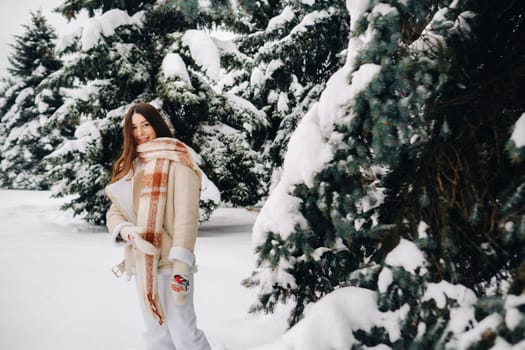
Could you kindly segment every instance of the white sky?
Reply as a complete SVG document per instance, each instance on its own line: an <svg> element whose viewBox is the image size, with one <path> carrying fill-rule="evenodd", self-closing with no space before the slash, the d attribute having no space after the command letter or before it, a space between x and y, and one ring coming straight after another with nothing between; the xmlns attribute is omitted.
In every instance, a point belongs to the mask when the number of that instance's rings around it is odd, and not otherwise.
<svg viewBox="0 0 525 350"><path fill-rule="evenodd" d="M19 35L24 33L24 29L22 25L30 23L30 10L36 11L40 8L50 24L57 30L57 33L69 33L73 24L68 24L66 20L58 14L51 11L65 1L61 0L14 0L16 1L2 2L0 10L0 75L6 75L5 70L8 64L7 57L12 50L10 46L14 41L14 35Z"/></svg>

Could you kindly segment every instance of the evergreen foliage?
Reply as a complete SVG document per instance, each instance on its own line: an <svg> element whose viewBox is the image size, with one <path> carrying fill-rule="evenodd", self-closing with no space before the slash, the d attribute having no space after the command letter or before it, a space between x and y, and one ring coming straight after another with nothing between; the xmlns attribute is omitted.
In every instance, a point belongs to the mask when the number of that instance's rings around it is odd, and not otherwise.
<svg viewBox="0 0 525 350"><path fill-rule="evenodd" d="M202 168L210 181L218 187L223 201L235 205L251 205L256 203L264 193L261 189L264 176L259 165L260 157L254 148L267 126L266 116L260 112L248 101L216 88L219 81L220 51L217 47L217 62L212 62L199 51L199 44L205 43L209 49L218 45L204 31L196 29L213 18L210 7L190 7L190 2L166 1L150 5L144 4L143 11L131 17L116 6L95 8L102 13L96 20L121 21L112 31L106 30L103 35L80 36L76 38L80 45L72 43L67 47L76 57L69 61L66 71L76 77L75 86L70 87L70 96L53 118L77 120L76 133L73 140L68 140L47 159L53 170L50 177L57 181L56 196L76 195L66 207L92 222L103 223L108 202L102 190L108 178L112 163L118 154L120 139L120 121L124 113L122 107L137 101L154 101L176 131L176 136L199 153ZM200 207L205 209L201 219L205 220L218 205L218 196L203 199ZM71 176L72 169L85 169L76 176ZM227 134L209 133L214 127ZM85 134L79 130L99 130ZM176 75L170 70L181 69ZM120 118L114 117L120 111Z"/></svg>
<svg viewBox="0 0 525 350"><path fill-rule="evenodd" d="M99 125L116 122L109 114L134 101L151 101L155 99L176 130L177 136L200 154L203 168L210 179L218 186L224 202L234 205L255 205L266 195L272 178L277 179L280 173L272 168L281 164L289 135L298 121L320 94L328 77L340 64L339 54L343 49L346 40L348 17L341 4L336 1L314 6L293 2L246 2L234 9L230 3L218 1L204 8L196 2L167 1L149 2L68 1L55 10L72 20L83 9L93 18L82 32L60 47L61 52L67 59L50 81L57 93L56 107L43 123L45 132L53 136L54 143L50 150L57 149L42 165L52 170L45 176L56 183L55 196L74 196L69 206L78 214L100 224L107 204L101 189L102 182L78 176L72 176L72 169L93 169L92 174L101 174L100 166L108 173L120 138L118 128L106 128L92 135L94 139L80 141L74 133L85 123ZM247 19L258 25L245 27L234 43L196 34L204 32L196 28L211 28L221 25L239 29L237 25ZM220 62L216 72L200 58L196 44L199 40L216 47ZM170 55L176 55L182 60L188 79L173 76L163 70L163 63ZM267 74L263 79L254 79L263 69ZM323 44L318 47L313 42L323 37ZM268 45L258 47L257 42L267 41ZM287 18L290 13L294 18L289 24ZM308 49L313 55L302 55Z"/></svg>
<svg viewBox="0 0 525 350"><path fill-rule="evenodd" d="M274 2L270 1L256 1L246 5L246 15L254 26L251 33L241 36L237 41L241 52L253 57L249 89L245 93L246 97L267 114L271 124L267 137L268 143L262 151L271 169L273 181L279 178L279 168L282 164L289 137L300 119L318 98L327 80L341 65L340 55L347 45L349 17L342 1L326 1L309 4L293 1Z"/></svg>
<svg viewBox="0 0 525 350"><path fill-rule="evenodd" d="M349 52L348 66L356 73L362 67L378 70L368 88L356 95L353 102L344 112L345 116L337 121L332 137L333 158L324 169L314 176L312 185L295 184L292 195L301 199L299 210L307 225L296 225L295 232L287 237L288 250L291 254L292 263L286 270L296 280L307 281L307 285L296 282L297 290L290 293L299 299L289 321L292 325L300 319L305 303L314 301L345 283L346 275L337 272L341 270L355 271L377 250L377 246L391 229L389 221L382 225L377 225L377 207L382 201L383 191L379 185L384 173L397 167L403 153L409 153L411 137L415 132L429 132L420 113L432 86L438 83L437 64L429 60L411 56L410 48L400 44L400 34L404 18L408 17L411 9L400 4L395 7L387 5L375 7L371 3L366 16L355 19L353 35L354 41L362 42L368 39L370 43L357 52ZM268 289L260 299L273 301L256 305L254 309L272 310L276 302L287 299L280 291L284 287L277 284L273 288L279 291L275 293ZM313 258L318 249L325 249L332 252L318 262ZM268 236L262 246L269 245L276 251L278 243ZM427 18L432 15L432 9L422 9L418 16ZM269 257L261 253L259 263L264 266ZM366 39L367 30L376 35ZM395 89L391 84L405 82ZM271 249L258 248L263 252Z"/></svg>
<svg viewBox="0 0 525 350"><path fill-rule="evenodd" d="M47 135L45 127L46 119L61 105L61 98L54 73L62 66L55 53L54 40L56 36L53 28L49 26L44 16L39 12L31 13L30 24L23 26L25 31L22 35L15 36L15 41L12 45L13 51L8 57L9 64L8 70L11 74L11 79L7 80L2 92L2 101L0 107L0 141L2 141L0 149L0 186L21 189L47 189L50 184L45 175L45 170L40 161L55 148L60 142L53 133Z"/></svg>
<svg viewBox="0 0 525 350"><path fill-rule="evenodd" d="M513 345L523 340L522 325L525 315L518 309L522 305L524 252L523 247L523 172L519 146L509 139L514 125L523 112L523 106L518 97L523 91L523 44L523 4L513 1L498 4L486 2L371 1L354 3L347 66L351 67L349 86L359 83L360 71L371 70L376 73L363 90L356 93L349 104L340 108L333 130L324 141L332 148L331 159L306 182L286 183L277 195L290 198L296 205L290 213L292 220L279 232L266 214L259 218L255 228L259 268L245 284L260 287L259 299L251 309L272 312L278 303L293 300L290 326L301 320L305 306L338 288L351 285L378 290L378 307L382 310L400 310L408 304L408 314L400 320L403 337L393 341L382 327L356 332L356 349L383 344L396 348L458 348L463 333L494 321L487 336L472 343L472 348L489 349L497 338ZM401 240L415 241L424 253L427 261L424 274L388 266L384 259ZM447 294L446 303L437 308L427 297L440 280L452 288L464 288L472 296L465 307L475 310L460 330L452 329L455 322L453 310L462 302L459 297ZM393 277L387 288L379 291L376 282L387 269ZM507 290L511 274L516 288L514 298ZM503 321L512 312L515 322ZM476 295L487 295L491 297L477 299Z"/></svg>

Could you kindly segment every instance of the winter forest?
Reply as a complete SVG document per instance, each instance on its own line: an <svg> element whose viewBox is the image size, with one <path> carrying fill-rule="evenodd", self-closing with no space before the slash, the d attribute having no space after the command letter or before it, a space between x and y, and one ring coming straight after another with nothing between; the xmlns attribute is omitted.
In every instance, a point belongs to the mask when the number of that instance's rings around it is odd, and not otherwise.
<svg viewBox="0 0 525 350"><path fill-rule="evenodd" d="M258 291L250 312L272 313L282 303L292 304L281 349L469 349L525 349L525 87L525 1L516 0L66 0L56 10L73 23L80 13L88 13L89 21L72 33L57 33L40 11L32 12L23 33L13 39L7 72L0 85L0 189L49 190L57 198L72 198L63 206L91 224L103 225L108 202L103 190L121 146L121 119L131 104L137 101L154 103L176 132L176 137L191 147L204 174L200 219L204 223L219 206L253 207L258 211L251 237L258 261L242 284ZM330 337L322 337L319 330L330 328Z"/></svg>

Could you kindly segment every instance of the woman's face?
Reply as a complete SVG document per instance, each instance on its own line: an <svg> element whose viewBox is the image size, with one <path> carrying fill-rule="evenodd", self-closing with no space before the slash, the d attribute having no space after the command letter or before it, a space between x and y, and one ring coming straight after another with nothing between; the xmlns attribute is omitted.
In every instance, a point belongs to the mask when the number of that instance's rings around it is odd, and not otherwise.
<svg viewBox="0 0 525 350"><path fill-rule="evenodd" d="M156 133L154 129L151 125L143 115L138 113L134 113L131 118L131 124L133 136L137 144L142 144L156 138Z"/></svg>

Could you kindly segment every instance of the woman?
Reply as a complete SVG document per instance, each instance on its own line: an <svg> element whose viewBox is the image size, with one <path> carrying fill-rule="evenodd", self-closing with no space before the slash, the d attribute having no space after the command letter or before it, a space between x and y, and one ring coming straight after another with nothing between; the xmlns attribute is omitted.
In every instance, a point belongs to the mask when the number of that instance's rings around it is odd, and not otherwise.
<svg viewBox="0 0 525 350"><path fill-rule="evenodd" d="M200 184L200 172L184 144L175 138L160 114L151 104L137 102L125 115L123 129L123 149L121 155L114 164L111 182L106 188L106 192L112 203L107 213L107 228L116 242L125 245L125 260L119 267L120 272L126 272L128 276L135 275L146 327L144 336L147 350L209 350L210 346L203 332L197 328L193 302L193 274L195 261L193 252L196 240L199 212Z"/></svg>

